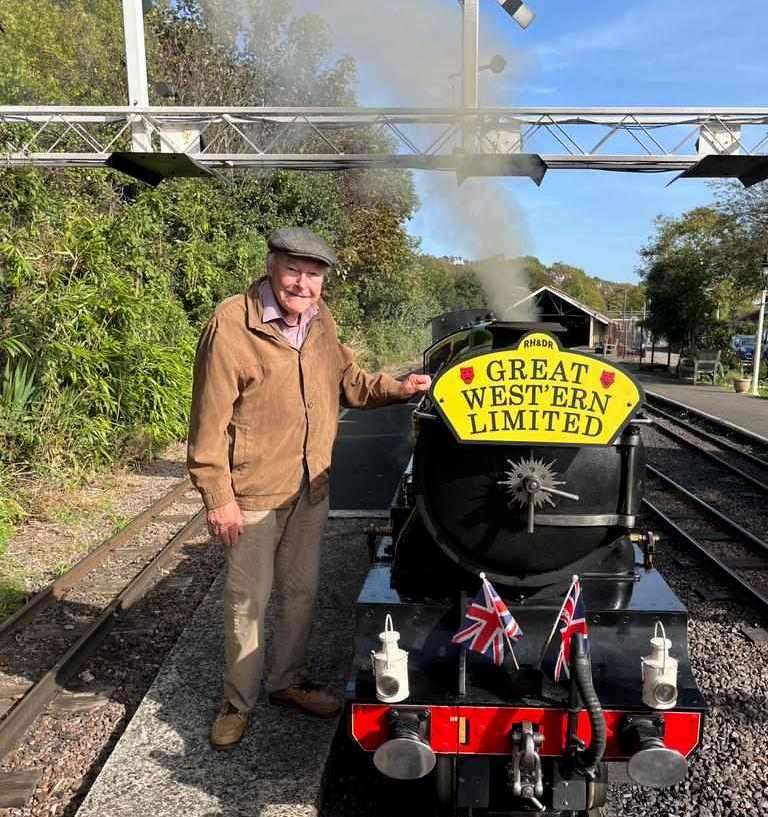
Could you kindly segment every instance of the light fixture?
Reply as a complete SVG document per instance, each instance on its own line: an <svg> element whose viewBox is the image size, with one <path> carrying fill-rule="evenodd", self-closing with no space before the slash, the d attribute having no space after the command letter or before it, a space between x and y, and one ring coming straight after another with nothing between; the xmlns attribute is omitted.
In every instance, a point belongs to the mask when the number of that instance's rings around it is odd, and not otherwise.
<svg viewBox="0 0 768 817"><path fill-rule="evenodd" d="M535 13L521 0L497 0L503 9L524 29L528 27L535 17Z"/></svg>
<svg viewBox="0 0 768 817"><path fill-rule="evenodd" d="M662 621L657 621L654 628L654 635L650 640L652 651L650 655L641 658L642 690L642 700L646 706L656 709L668 709L673 707L677 700L677 681L678 661L668 654L673 642L667 639Z"/></svg>
<svg viewBox="0 0 768 817"><path fill-rule="evenodd" d="M489 70L495 74L499 74L504 71L507 64L506 58L498 54L493 56L487 64L479 67L479 71Z"/></svg>

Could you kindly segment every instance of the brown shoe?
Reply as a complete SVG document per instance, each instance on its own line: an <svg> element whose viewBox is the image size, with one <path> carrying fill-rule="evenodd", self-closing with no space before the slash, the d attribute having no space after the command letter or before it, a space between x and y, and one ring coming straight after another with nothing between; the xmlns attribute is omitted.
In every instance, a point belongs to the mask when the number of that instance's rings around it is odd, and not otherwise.
<svg viewBox="0 0 768 817"><path fill-rule="evenodd" d="M305 682L269 694L269 699L272 704L293 708L310 715L326 718L335 716L342 706L339 700L316 685Z"/></svg>
<svg viewBox="0 0 768 817"><path fill-rule="evenodd" d="M224 750L234 748L240 742L249 720L249 713L241 711L228 701L225 701L211 728L209 737L212 747L218 750Z"/></svg>

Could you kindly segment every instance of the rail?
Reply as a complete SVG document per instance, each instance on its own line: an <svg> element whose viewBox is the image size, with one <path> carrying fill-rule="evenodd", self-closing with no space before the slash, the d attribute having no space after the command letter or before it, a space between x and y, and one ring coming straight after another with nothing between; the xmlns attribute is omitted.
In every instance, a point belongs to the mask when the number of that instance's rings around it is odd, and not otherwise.
<svg viewBox="0 0 768 817"><path fill-rule="evenodd" d="M768 583L763 587L758 586L753 579L753 575L768 575L768 543L743 527L655 467L647 464L646 468L649 478L647 492L658 497L653 499L646 496L642 502L643 507L651 513L664 525L743 591L764 610L768 612ZM675 501L670 502L670 497L678 498L683 507L677 507ZM654 488L654 480L660 487Z"/></svg>
<svg viewBox="0 0 768 817"><path fill-rule="evenodd" d="M151 589L158 574L174 557L181 546L203 526L205 510L200 509L155 552L151 559L137 570L134 566L131 576L117 593L101 609L94 620L87 625L72 644L68 646L14 704L0 721L0 760L13 750L27 730L107 635L119 614L130 609ZM55 601L66 597L66 591L76 586L81 579L103 563L115 548L115 536L104 542L98 549L76 565L71 571L60 578L66 580L61 584L54 583L39 594L3 628L3 636L7 639L22 623L28 626L33 617ZM175 486L135 519L118 534L120 543L136 533L191 488L187 480Z"/></svg>

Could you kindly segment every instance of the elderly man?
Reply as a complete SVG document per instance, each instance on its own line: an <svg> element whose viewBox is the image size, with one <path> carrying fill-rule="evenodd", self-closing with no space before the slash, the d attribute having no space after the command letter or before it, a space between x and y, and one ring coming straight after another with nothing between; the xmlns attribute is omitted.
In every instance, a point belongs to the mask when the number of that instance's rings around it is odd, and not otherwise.
<svg viewBox="0 0 768 817"><path fill-rule="evenodd" d="M215 749L231 748L240 741L258 696L264 658L263 627L267 602L274 585L278 607L266 686L270 702L322 717L335 715L341 705L332 695L303 679L302 663L316 597L322 532L328 510L328 477L340 403L348 407L373 408L403 401L430 388L429 376L411 375L401 383L385 374L371 375L356 366L351 351L339 342L334 321L321 298L323 283L336 258L328 244L307 229L294 227L278 230L268 238L267 274L246 292L223 301L201 334L196 357L188 453L188 469L207 509L209 531L224 543L227 563L224 603L226 661L223 705L211 729L210 740Z"/></svg>

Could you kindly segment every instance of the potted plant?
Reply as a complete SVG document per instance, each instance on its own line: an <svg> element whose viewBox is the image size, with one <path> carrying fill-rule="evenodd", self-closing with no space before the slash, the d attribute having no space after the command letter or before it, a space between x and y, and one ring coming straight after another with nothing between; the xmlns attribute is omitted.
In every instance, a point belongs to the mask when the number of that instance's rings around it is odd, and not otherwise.
<svg viewBox="0 0 768 817"><path fill-rule="evenodd" d="M749 391L751 383L751 378L746 377L742 376L738 376L734 378L733 383L734 389L736 393L746 393Z"/></svg>

